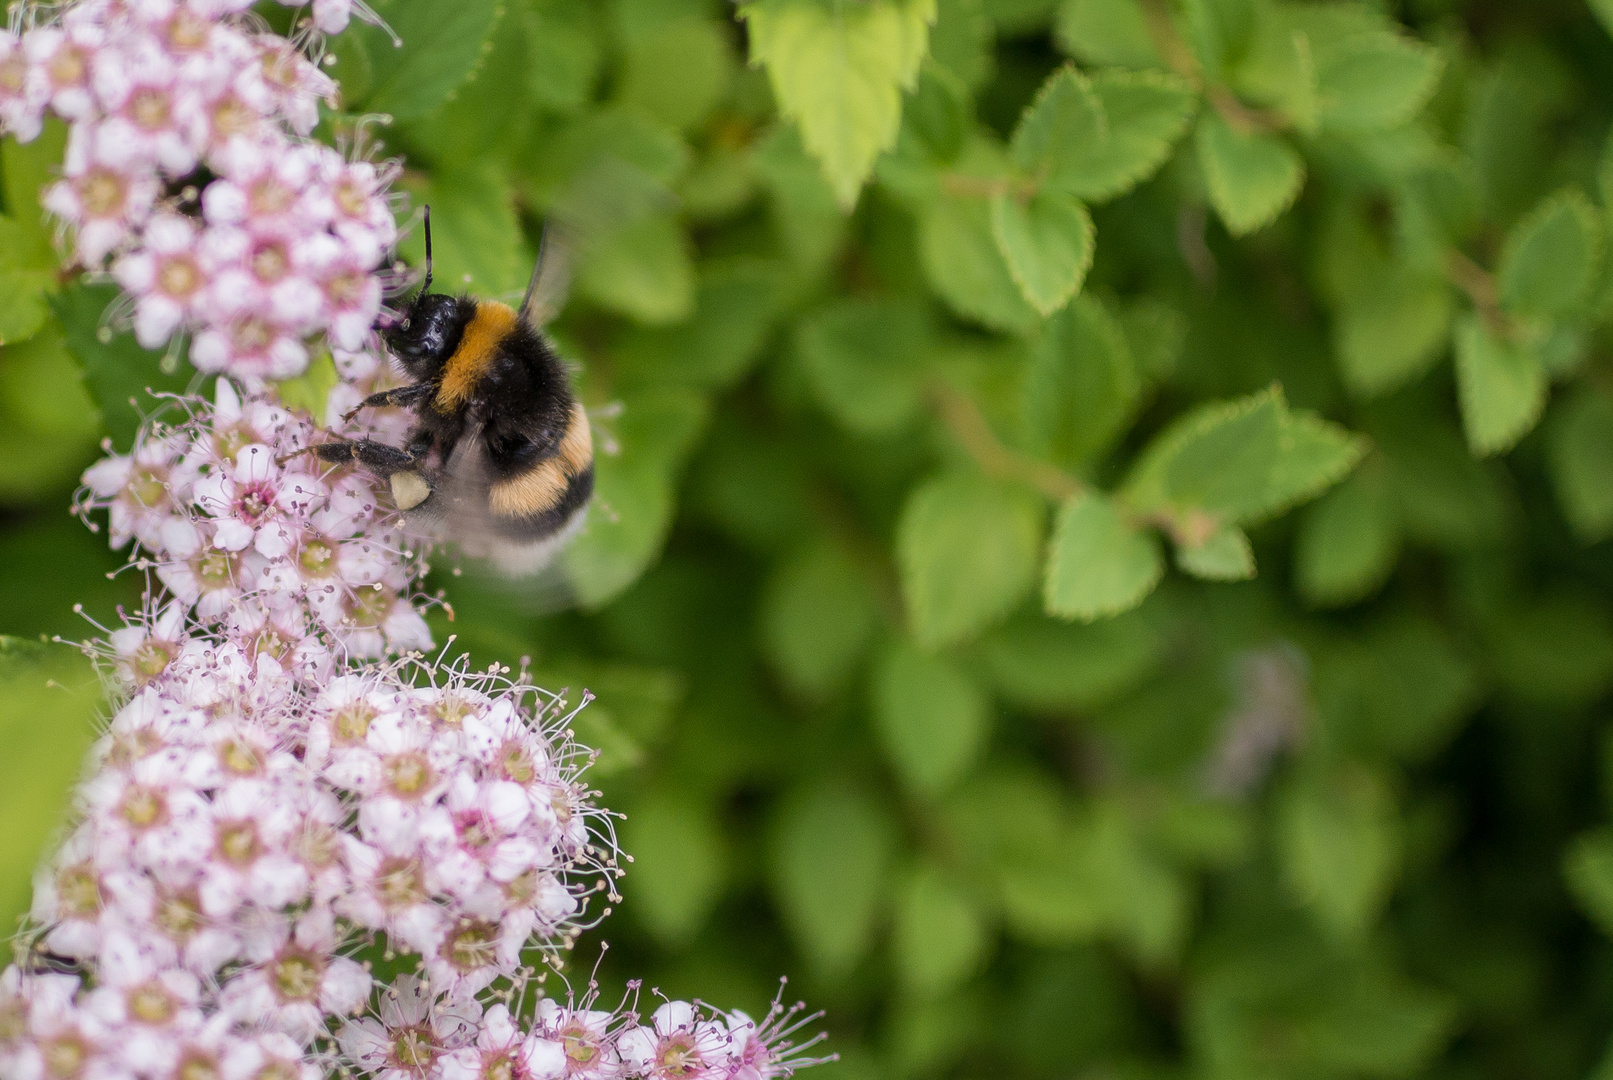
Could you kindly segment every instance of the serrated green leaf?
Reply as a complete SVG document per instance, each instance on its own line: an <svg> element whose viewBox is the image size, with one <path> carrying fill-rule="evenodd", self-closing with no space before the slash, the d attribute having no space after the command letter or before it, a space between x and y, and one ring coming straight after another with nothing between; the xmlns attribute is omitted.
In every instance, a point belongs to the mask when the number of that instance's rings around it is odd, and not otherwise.
<svg viewBox="0 0 1613 1080"><path fill-rule="evenodd" d="M1089 621L1118 614L1138 605L1157 584L1165 569L1156 536L1127 522L1109 497L1090 491L1071 498L1061 507L1049 553L1043 602L1048 613L1062 618Z"/></svg>
<svg viewBox="0 0 1613 1080"><path fill-rule="evenodd" d="M514 204L514 193L507 172L493 161L479 160L442 168L432 173L429 181L414 192L417 203L431 206L435 279L444 291L468 291L487 298L517 299L529 280L533 256L525 250ZM414 266L424 266L424 230L418 227L400 242L399 252Z"/></svg>
<svg viewBox="0 0 1613 1080"><path fill-rule="evenodd" d="M1354 132L1393 127L1411 120L1421 109L1435 91L1443 64L1435 49L1394 32L1378 32L1352 35L1316 48L1316 67L1321 126L1325 129Z"/></svg>
<svg viewBox="0 0 1613 1080"><path fill-rule="evenodd" d="M1109 702L1136 684L1157 664L1167 643L1164 628L1149 606L1136 611L1088 624L1072 623L1038 617L1019 617L988 636L981 645L994 690L999 697L1024 711L1060 713L1089 710Z"/></svg>
<svg viewBox="0 0 1613 1080"><path fill-rule="evenodd" d="M1051 76L1023 117L1012 140L1012 160L1021 174L1041 184L1045 190L1057 190L1084 200L1101 201L1123 194L1163 165L1196 107L1197 95L1186 82L1161 72L1106 72L1089 79L1070 67Z"/></svg>
<svg viewBox="0 0 1613 1080"><path fill-rule="evenodd" d="M591 18L595 13L588 8L561 0L545 0L545 2L526 5L524 11L528 18L527 41L530 59L525 75L528 91L538 105L558 111L573 111L590 101L601 62L601 48Z"/></svg>
<svg viewBox="0 0 1613 1080"><path fill-rule="evenodd" d="M808 699L822 699L838 689L855 669L879 616L863 569L837 548L818 544L778 567L762 597L761 627L763 652L789 688Z"/></svg>
<svg viewBox="0 0 1613 1080"><path fill-rule="evenodd" d="M0 347L0 504L15 506L31 502L70 486L75 476L93 460L101 431L100 416L83 383L80 367L66 348L61 327L52 319L40 331L24 341Z"/></svg>
<svg viewBox="0 0 1613 1080"><path fill-rule="evenodd" d="M1162 65L1141 4L1136 0L1065 0L1059 5L1054 28L1055 39L1063 50L1090 65L1147 68Z"/></svg>
<svg viewBox="0 0 1613 1080"><path fill-rule="evenodd" d="M867 953L884 899L894 836L886 811L865 792L834 781L826 781L795 793L782 807L775 830L772 848L774 888L785 926L817 970L826 977L842 977Z"/></svg>
<svg viewBox="0 0 1613 1080"><path fill-rule="evenodd" d="M88 660L66 646L44 646L0 635L0 740L8 749L0 758L0 814L8 825L0 834L0 925L11 927L28 908L31 878L46 843L65 815L70 788L82 770L85 753L96 733L94 719L102 701L101 686Z"/></svg>
<svg viewBox="0 0 1613 1080"><path fill-rule="evenodd" d="M1351 294L1335 321L1335 340L1342 372L1349 388L1361 398L1389 391L1419 375L1437 360L1450 338L1455 306L1452 288L1442 279L1401 271L1398 267L1370 278Z"/></svg>
<svg viewBox="0 0 1613 1080"><path fill-rule="evenodd" d="M1399 555L1401 526L1387 469L1379 463L1363 466L1306 510L1300 521L1295 546L1294 585L1305 600L1314 607L1336 607L1362 600L1384 585Z"/></svg>
<svg viewBox="0 0 1613 1080"><path fill-rule="evenodd" d="M990 208L993 236L1009 270L1027 301L1044 317L1062 308L1080 290L1094 253L1094 232L1090 215L1077 199L1047 190L1023 202L1008 196L994 196Z"/></svg>
<svg viewBox="0 0 1613 1080"><path fill-rule="evenodd" d="M1613 399L1596 390L1586 389L1569 399L1551 422L1548 434L1548 470L1564 515L1582 542L1593 543L1613 535L1613 470Z"/></svg>
<svg viewBox="0 0 1613 1080"><path fill-rule="evenodd" d="M1554 319L1571 315L1584 304L1597 280L1603 242L1603 225L1594 207L1582 193L1571 189L1547 199L1509 231L1496 277L1501 302L1509 312L1522 317Z"/></svg>
<svg viewBox="0 0 1613 1080"><path fill-rule="evenodd" d="M43 208L41 200L44 189L57 179L63 161L68 129L60 120L50 119L35 140L25 144L10 139L0 154L0 180L3 184L7 225L0 248L0 265L6 268L54 271L59 262L54 239L54 223Z"/></svg>
<svg viewBox="0 0 1613 1080"><path fill-rule="evenodd" d="M1248 536L1236 526L1223 526L1197 545L1178 543L1175 549L1177 565L1186 573L1206 581L1238 581L1252 579L1257 571Z"/></svg>
<svg viewBox="0 0 1613 1080"><path fill-rule="evenodd" d="M972 974L986 955L988 941L984 917L975 901L936 867L926 862L905 880L897 897L893 941L893 949L900 978L907 989L924 996L934 996L950 990Z"/></svg>
<svg viewBox="0 0 1613 1080"><path fill-rule="evenodd" d="M1078 296L1047 322L1032 347L1021 396L1025 449L1067 467L1080 467L1106 448L1124 429L1139 403L1142 389L1127 337L1107 309L1089 296Z"/></svg>
<svg viewBox="0 0 1613 1080"><path fill-rule="evenodd" d="M31 337L44 325L49 313L48 296L55 289L55 275L48 271L19 269L0 269L0 346L21 342ZM4 229L0 229L0 251L9 240ZM11 224L6 219L0 218L0 225Z"/></svg>
<svg viewBox="0 0 1613 1080"><path fill-rule="evenodd" d="M924 795L936 796L959 780L977 759L983 749L991 724L991 703L976 682L956 666L943 658L925 655L902 643L886 650L873 674L872 713L876 733L899 778L909 789Z"/></svg>
<svg viewBox="0 0 1613 1080"><path fill-rule="evenodd" d="M1043 511L1040 501L1025 492L967 474L941 474L921 484L907 497L896 527L896 551L902 590L913 635L923 648L936 648L968 639L1015 608L1034 583L1043 528Z"/></svg>
<svg viewBox="0 0 1613 1080"><path fill-rule="evenodd" d="M800 124L804 144L822 166L842 207L850 210L879 153L894 144L901 116L901 92L912 87L927 49L929 26L936 18L936 0L869 0L865 3L824 5L813 0L754 0L739 8L748 30L752 63L765 66L782 115Z"/></svg>
<svg viewBox="0 0 1613 1080"><path fill-rule="evenodd" d="M1399 871L1402 843L1393 792L1385 778L1361 766L1351 765L1326 774L1309 772L1297 779L1284 794L1277 811L1277 848L1285 882L1294 898L1309 907L1323 928L1343 940L1360 940L1370 931L1389 895Z"/></svg>
<svg viewBox="0 0 1613 1080"><path fill-rule="evenodd" d="M919 411L928 349L934 336L925 310L912 302L841 300L811 314L797 324L796 345L802 368L819 402L842 424L854 431L872 434L891 432L910 423Z"/></svg>
<svg viewBox="0 0 1613 1080"><path fill-rule="evenodd" d="M582 531L564 552L562 566L579 603L590 609L600 607L626 590L655 559L670 527L674 503L674 485L679 469L705 422L709 406L703 397L688 392L664 391L627 401L614 431L620 452L596 455L596 492L593 508Z"/></svg>
<svg viewBox="0 0 1613 1080"><path fill-rule="evenodd" d="M1273 389L1232 402L1203 405L1174 423L1151 443L1134 466L1125 486L1125 499L1140 510L1173 508L1177 511L1199 510L1234 523L1263 519L1314 496L1346 475L1363 453L1362 441L1336 425L1307 414L1290 412L1279 388Z"/></svg>
<svg viewBox="0 0 1613 1080"><path fill-rule="evenodd" d="M1197 126L1197 147L1199 163L1212 204L1230 233L1241 236L1268 225L1292 205L1305 182L1305 164L1297 151L1281 137L1267 132L1237 132L1218 114L1211 112L1202 115Z"/></svg>
<svg viewBox="0 0 1613 1080"><path fill-rule="evenodd" d="M695 269L689 242L677 218L670 214L651 214L607 231L591 240L577 268L577 290L602 305L647 325L679 323L694 311L696 290Z"/></svg>
<svg viewBox="0 0 1613 1080"><path fill-rule="evenodd" d="M380 27L360 22L350 33L362 36L370 70L370 91L362 103L350 103L348 108L389 114L399 122L426 115L449 99L481 63L505 8L501 0L375 0L370 6L398 37L399 45Z"/></svg>
<svg viewBox="0 0 1613 1080"><path fill-rule="evenodd" d="M925 204L920 217L920 254L927 279L936 292L959 316L994 329L1023 333L1031 331L1040 321L1040 316L1018 287L996 243L988 202L981 199L943 195Z"/></svg>
<svg viewBox="0 0 1613 1080"><path fill-rule="evenodd" d="M1456 364L1458 394L1468 445L1476 456L1486 456L1506 451L1534 427L1543 411L1547 392L1546 373L1536 354L1525 346L1498 338L1476 315L1467 315L1458 322L1455 332Z"/></svg>
<svg viewBox="0 0 1613 1080"><path fill-rule="evenodd" d="M625 906L656 939L669 947L688 942L697 934L721 894L727 869L727 849L711 808L691 798L688 792L651 791L645 798L634 801L619 828L623 849L633 856L631 879L622 885Z"/></svg>
<svg viewBox="0 0 1613 1080"><path fill-rule="evenodd" d="M161 403L148 392L181 393L188 389L194 373L177 365L173 371L163 371L163 355L140 347L130 332L115 333L101 323L107 309L121 291L114 285L91 286L76 282L66 288L53 300L53 308L64 329L66 346L82 367L85 386L99 409L102 423L116 450L125 454L132 445L143 417L157 410Z"/></svg>

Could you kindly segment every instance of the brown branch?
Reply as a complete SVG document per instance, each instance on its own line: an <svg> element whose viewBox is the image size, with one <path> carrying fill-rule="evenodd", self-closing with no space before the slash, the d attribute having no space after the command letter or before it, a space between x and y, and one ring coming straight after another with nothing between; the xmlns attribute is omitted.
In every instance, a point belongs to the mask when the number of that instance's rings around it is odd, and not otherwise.
<svg viewBox="0 0 1613 1080"><path fill-rule="evenodd" d="M1447 279L1466 293L1490 331L1500 337L1509 339L1512 335L1512 327L1500 304L1498 290L1493 275L1457 249L1452 249L1446 257L1444 268Z"/></svg>
<svg viewBox="0 0 1613 1080"><path fill-rule="evenodd" d="M1042 182L1041 178L981 177L952 172L942 173L941 181L943 189L949 195L970 198L992 198L1000 196L1011 196L1022 203L1038 193Z"/></svg>
<svg viewBox="0 0 1613 1080"><path fill-rule="evenodd" d="M976 405L968 396L949 387L937 386L933 392L936 409L941 419L963 447L986 474L1002 479L1027 483L1051 499L1061 502L1089 490L1084 483L1051 465L1034 459L1009 448L1000 441Z"/></svg>
<svg viewBox="0 0 1613 1080"><path fill-rule="evenodd" d="M1213 108L1234 131L1244 135L1260 132L1276 132L1288 127L1287 120L1277 112L1245 105L1226 86L1207 83L1202 68L1192 50L1179 33L1164 0L1140 0L1148 32L1157 51L1170 69L1203 93Z"/></svg>

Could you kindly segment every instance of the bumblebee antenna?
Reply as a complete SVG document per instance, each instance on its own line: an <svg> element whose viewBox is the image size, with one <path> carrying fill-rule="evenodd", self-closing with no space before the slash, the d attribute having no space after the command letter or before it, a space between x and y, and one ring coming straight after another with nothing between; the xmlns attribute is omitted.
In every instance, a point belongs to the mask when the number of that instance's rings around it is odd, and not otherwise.
<svg viewBox="0 0 1613 1080"><path fill-rule="evenodd" d="M424 208L425 253L426 269L419 295L424 295L429 292L433 277L433 262L429 203Z"/></svg>

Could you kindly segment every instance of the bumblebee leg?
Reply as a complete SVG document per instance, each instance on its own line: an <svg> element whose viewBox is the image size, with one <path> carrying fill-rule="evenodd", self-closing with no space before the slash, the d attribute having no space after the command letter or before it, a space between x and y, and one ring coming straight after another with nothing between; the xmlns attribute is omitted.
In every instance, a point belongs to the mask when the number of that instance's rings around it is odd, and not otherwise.
<svg viewBox="0 0 1613 1080"><path fill-rule="evenodd" d="M344 421L350 420L364 408L394 407L409 407L431 396L433 388L429 381L409 384L372 394L343 416Z"/></svg>
<svg viewBox="0 0 1613 1080"><path fill-rule="evenodd" d="M401 471L415 469L423 458L429 443L424 445L413 443L407 448L400 448L372 440L337 440L311 446L309 450L325 462L333 464L346 464L355 463L384 478Z"/></svg>

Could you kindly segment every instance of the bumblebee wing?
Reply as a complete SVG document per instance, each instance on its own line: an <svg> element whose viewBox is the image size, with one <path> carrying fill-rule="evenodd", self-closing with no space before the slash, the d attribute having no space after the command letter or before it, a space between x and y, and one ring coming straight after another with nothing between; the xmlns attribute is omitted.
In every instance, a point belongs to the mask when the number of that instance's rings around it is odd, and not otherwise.
<svg viewBox="0 0 1613 1080"><path fill-rule="evenodd" d="M545 223L535 266L519 312L520 317L535 329L542 330L564 307L569 291L575 246L569 232L552 219Z"/></svg>
<svg viewBox="0 0 1613 1080"><path fill-rule="evenodd" d="M436 535L447 545L447 564L459 582L450 594L464 592L481 608L493 604L512 613L545 614L575 606L576 601L566 576L556 558L570 536L557 536L541 545L512 541L500 531L489 506L488 491L495 479L483 445L479 425L469 428L439 474L436 493L438 525Z"/></svg>

